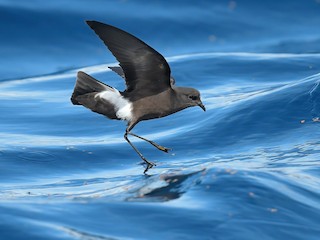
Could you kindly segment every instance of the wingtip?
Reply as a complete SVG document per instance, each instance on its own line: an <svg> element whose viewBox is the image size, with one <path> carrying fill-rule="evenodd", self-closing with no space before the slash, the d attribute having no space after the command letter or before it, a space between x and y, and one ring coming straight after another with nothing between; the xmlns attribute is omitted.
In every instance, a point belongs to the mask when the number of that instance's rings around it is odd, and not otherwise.
<svg viewBox="0 0 320 240"><path fill-rule="evenodd" d="M77 73L77 77L81 76L82 75L86 74L86 73L82 71L78 71Z"/></svg>
<svg viewBox="0 0 320 240"><path fill-rule="evenodd" d="M87 24L88 25L92 28L95 26L104 24L98 21L92 20L87 20L85 21Z"/></svg>
<svg viewBox="0 0 320 240"><path fill-rule="evenodd" d="M86 20L84 21L88 24L87 25L91 26L92 25L94 21L92 20Z"/></svg>
<svg viewBox="0 0 320 240"><path fill-rule="evenodd" d="M86 22L88 26L94 30L102 26L106 26L104 27L108 26L108 25L98 21L92 20L87 20L84 22Z"/></svg>

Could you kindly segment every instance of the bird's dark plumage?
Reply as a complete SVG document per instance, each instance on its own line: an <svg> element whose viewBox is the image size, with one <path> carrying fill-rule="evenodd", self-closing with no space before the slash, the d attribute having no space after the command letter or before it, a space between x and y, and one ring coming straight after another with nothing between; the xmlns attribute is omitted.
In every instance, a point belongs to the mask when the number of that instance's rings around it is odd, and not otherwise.
<svg viewBox="0 0 320 240"><path fill-rule="evenodd" d="M124 72L127 87L126 92L138 92L139 97L150 96L166 90L170 87L170 67L162 55L139 39L124 31L109 25L95 21L87 21L87 24L92 28L120 63L120 65ZM134 97L134 94L130 95Z"/></svg>
<svg viewBox="0 0 320 240"><path fill-rule="evenodd" d="M85 73L80 71L77 76L77 80L71 100L74 105L82 105L96 112L104 115L111 119L126 120L128 124L124 137L132 147L145 162L147 165L145 172L155 164L147 160L129 140L128 135L134 136L148 142L161 151L167 152L170 150L154 142L139 136L131 132L132 128L140 121L163 117L189 107L200 106L205 112L205 108L201 101L199 91L193 88L179 87L175 86L175 81L171 74L170 68L167 62L162 55L142 41L134 36L113 26L95 21L87 21L87 23L95 32L105 44L119 62L120 67L108 67L121 76L125 80L127 88L122 92L97 80Z"/></svg>
<svg viewBox="0 0 320 240"><path fill-rule="evenodd" d="M99 92L104 91L111 87L97 80L91 76L81 71L79 71L77 75L77 79L73 94L72 95L71 100L74 105L81 105L77 99L78 96L81 96L90 93L95 93Z"/></svg>
<svg viewBox="0 0 320 240"><path fill-rule="evenodd" d="M116 66L110 67L111 66L107 67L116 73L124 79L125 79L125 75L122 68L120 66ZM170 80L171 86L175 84L175 79L171 76L170 75Z"/></svg>

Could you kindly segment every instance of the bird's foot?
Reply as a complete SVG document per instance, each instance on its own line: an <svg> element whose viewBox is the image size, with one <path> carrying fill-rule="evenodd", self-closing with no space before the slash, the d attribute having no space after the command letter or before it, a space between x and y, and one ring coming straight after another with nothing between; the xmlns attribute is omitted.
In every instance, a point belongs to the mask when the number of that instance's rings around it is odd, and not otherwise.
<svg viewBox="0 0 320 240"><path fill-rule="evenodd" d="M151 144L157 148L157 149L167 153L172 149L168 148L167 148L158 144L154 142L151 142Z"/></svg>
<svg viewBox="0 0 320 240"><path fill-rule="evenodd" d="M156 164L145 159L144 160L147 165L144 171L144 174L146 174L148 170L155 166L156 166Z"/></svg>

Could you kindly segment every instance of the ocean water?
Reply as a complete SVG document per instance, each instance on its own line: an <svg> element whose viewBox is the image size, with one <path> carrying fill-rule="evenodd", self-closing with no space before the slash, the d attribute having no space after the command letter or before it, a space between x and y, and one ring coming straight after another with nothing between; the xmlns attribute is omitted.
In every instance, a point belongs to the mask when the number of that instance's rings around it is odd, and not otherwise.
<svg viewBox="0 0 320 240"><path fill-rule="evenodd" d="M272 1L169 1L45 1L0 0L0 30L0 63L0 239L81 239L85 240L122 239L301 239L315 240L320 238L320 61L320 2L316 0ZM106 67L117 65L116 60L84 22L85 19L102 21L119 27L139 37L163 54L168 61L177 85L194 87L200 90L207 111L203 112L200 108L190 108L162 119L140 122L133 131L173 150L168 153L162 153L146 143L133 138L133 142L149 160L156 162L157 166L144 175L140 159L123 138L125 122L109 120L80 106L73 106L70 101L77 71L81 70L120 90L125 88L123 80Z"/></svg>

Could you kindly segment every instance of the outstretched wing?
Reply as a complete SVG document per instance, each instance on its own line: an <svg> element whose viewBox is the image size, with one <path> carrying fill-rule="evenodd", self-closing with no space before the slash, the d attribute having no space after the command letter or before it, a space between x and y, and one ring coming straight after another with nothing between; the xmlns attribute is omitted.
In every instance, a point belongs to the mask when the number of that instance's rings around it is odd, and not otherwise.
<svg viewBox="0 0 320 240"><path fill-rule="evenodd" d="M119 66L111 66L113 67L108 67L108 68L116 73L124 79L125 79L125 76L123 71L121 67ZM170 80L171 86L174 85L175 85L175 79L171 76L170 75Z"/></svg>
<svg viewBox="0 0 320 240"><path fill-rule="evenodd" d="M87 23L95 32L105 44L119 62L121 67L123 70L127 87L126 93L135 92L139 93L139 96L153 95L166 90L171 87L170 84L170 68L167 62L162 55L139 39L128 33L113 26L95 21L87 21Z"/></svg>

